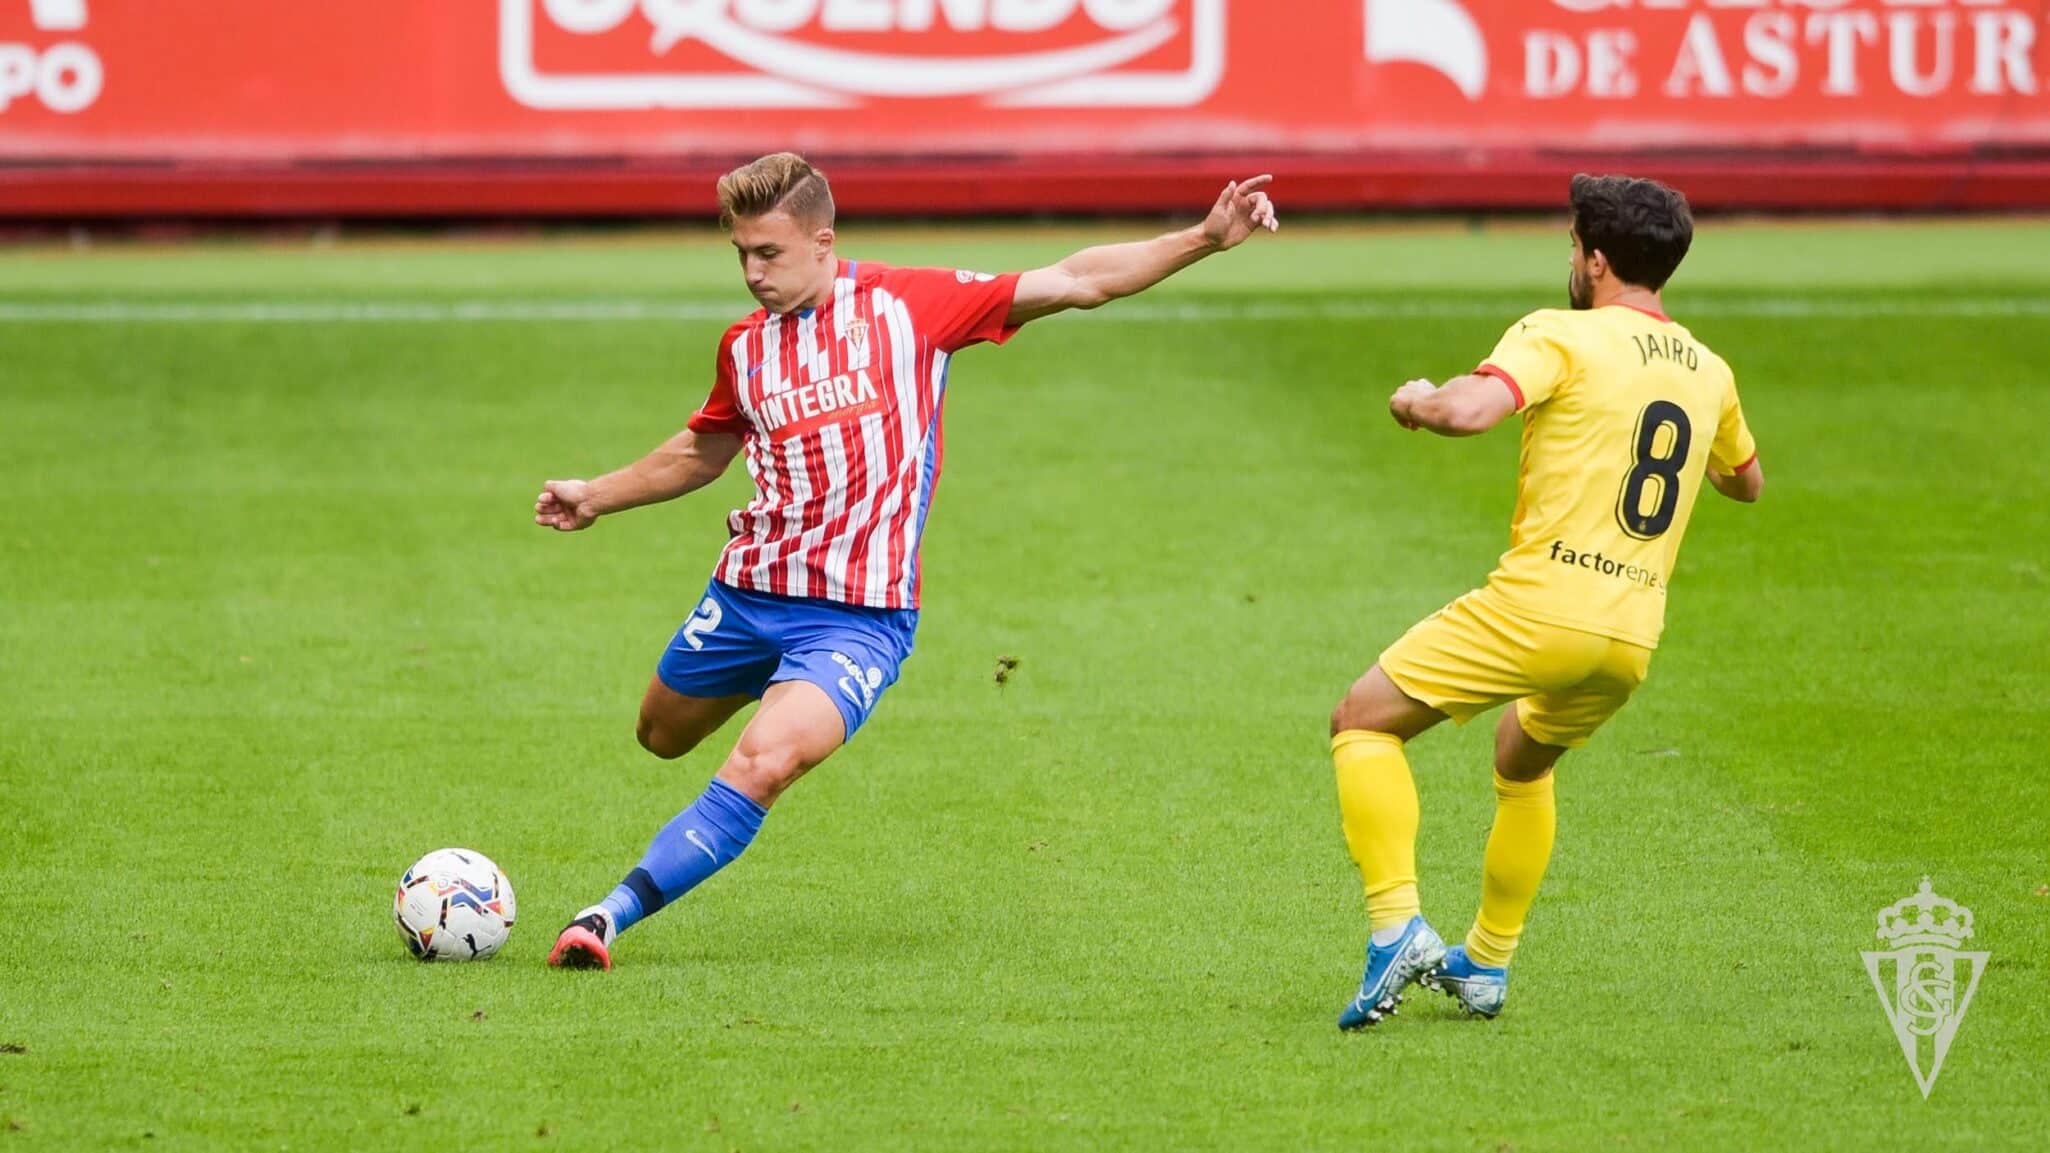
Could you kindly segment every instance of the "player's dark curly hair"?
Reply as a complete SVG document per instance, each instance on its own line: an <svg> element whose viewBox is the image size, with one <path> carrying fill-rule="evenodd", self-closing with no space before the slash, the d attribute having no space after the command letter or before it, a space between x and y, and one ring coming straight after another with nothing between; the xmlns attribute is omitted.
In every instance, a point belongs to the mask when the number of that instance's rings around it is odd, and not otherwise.
<svg viewBox="0 0 2050 1153"><path fill-rule="evenodd" d="M1574 231L1587 255L1600 251L1621 281L1655 291L1662 289L1687 255L1693 238L1693 217L1685 195L1657 181L1619 176L1593 176L1581 173L1571 180L1571 201Z"/></svg>

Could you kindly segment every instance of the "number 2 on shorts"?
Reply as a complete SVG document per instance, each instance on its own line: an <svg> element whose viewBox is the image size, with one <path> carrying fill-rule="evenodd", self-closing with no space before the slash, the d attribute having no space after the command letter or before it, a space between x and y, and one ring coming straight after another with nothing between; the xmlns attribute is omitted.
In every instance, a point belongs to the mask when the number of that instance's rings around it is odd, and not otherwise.
<svg viewBox="0 0 2050 1153"><path fill-rule="evenodd" d="M717 629L723 618L723 610L714 598L707 596L698 608L697 613L687 621L680 634L693 650L703 650L702 634L707 634Z"/></svg>

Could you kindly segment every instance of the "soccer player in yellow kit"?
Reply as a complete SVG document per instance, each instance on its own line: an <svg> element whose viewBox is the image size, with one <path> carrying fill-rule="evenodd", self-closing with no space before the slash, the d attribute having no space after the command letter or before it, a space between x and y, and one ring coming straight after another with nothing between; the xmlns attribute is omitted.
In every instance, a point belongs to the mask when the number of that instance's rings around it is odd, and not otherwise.
<svg viewBox="0 0 2050 1153"><path fill-rule="evenodd" d="M1728 365L1664 313L1659 294L1690 248L1694 225L1683 195L1654 181L1582 175L1571 182L1573 250L1567 310L1538 310L1514 325L1478 370L1441 386L1412 380L1391 397L1390 412L1401 426L1458 438L1483 433L1517 412L1524 416L1519 486L1509 548L1486 583L1410 629L1352 688L1332 715L1332 744L1345 837L1365 883L1372 930L1361 989L1339 1020L1346 1030L1371 1026L1393 1012L1412 981L1449 993L1469 1014L1493 1018L1506 998L1508 967L1554 844L1553 766L1566 751L1584 745L1642 683L1663 625L1667 585L1702 479L1736 501L1756 501L1764 479ZM1460 723L1508 702L1495 737L1496 818L1485 851L1481 910L1463 943L1448 948L1421 915L1414 857L1420 807L1403 745L1448 717Z"/></svg>

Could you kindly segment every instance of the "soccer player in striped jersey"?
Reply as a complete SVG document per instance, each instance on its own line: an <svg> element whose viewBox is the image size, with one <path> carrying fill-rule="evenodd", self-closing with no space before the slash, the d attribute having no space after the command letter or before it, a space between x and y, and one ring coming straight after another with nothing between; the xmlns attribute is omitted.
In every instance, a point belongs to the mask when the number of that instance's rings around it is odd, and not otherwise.
<svg viewBox="0 0 2050 1153"><path fill-rule="evenodd" d="M656 834L643 858L605 900L577 914L548 955L551 966L610 968L615 937L694 888L743 852L779 795L855 735L912 650L920 596L919 548L941 463L941 410L953 354L978 342L1004 343L1028 321L1129 296L1278 222L1262 176L1226 186L1201 224L1144 241L1088 248L1046 268L1004 275L883 265L836 256L833 199L826 178L797 155L779 152L731 171L717 184L720 207L749 290L762 307L730 328L717 346L711 394L682 431L642 460L593 480L549 480L534 505L537 524L565 532L583 530L608 514L681 497L714 481L740 455L756 486L754 498L728 519L731 536L709 584L661 658L641 705L637 736L660 758L683 757L753 700L762 703L702 794Z"/></svg>
<svg viewBox="0 0 2050 1153"><path fill-rule="evenodd" d="M1493 1018L1505 1003L1509 965L1552 849L1556 827L1552 767L1620 710L1644 678L1663 626L1668 584L1702 482L1740 503L1758 500L1765 480L1729 365L1663 312L1660 293L1691 247L1694 223L1684 196L1650 180L1580 176L1571 185L1573 250L1567 310L1540 310L1513 325L1480 368L1441 387L1413 380L1394 393L1389 408L1399 425L1452 437L1476 436L1521 413L1521 465L1510 547L1487 582L1423 621L1386 649L1335 709L1330 730L1344 832L1362 876L1371 925L1364 979L1339 1024L1351 1030L1378 1024L1414 980L1449 994L1469 1014ZM1496 818L1484 852L1481 908L1464 941L1447 948L1421 914L1414 857L1420 807L1404 744L1449 717L1461 723L1506 703L1495 737Z"/></svg>

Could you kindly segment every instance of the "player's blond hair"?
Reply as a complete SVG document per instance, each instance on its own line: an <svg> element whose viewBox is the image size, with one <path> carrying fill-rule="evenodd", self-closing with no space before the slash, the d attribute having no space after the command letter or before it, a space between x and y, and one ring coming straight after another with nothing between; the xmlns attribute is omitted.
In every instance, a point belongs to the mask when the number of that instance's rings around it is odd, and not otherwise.
<svg viewBox="0 0 2050 1153"><path fill-rule="evenodd" d="M735 218L760 216L780 210L811 227L829 227L834 223L835 207L827 178L800 155L790 152L779 152L756 159L723 175L717 185L721 226L730 229Z"/></svg>

